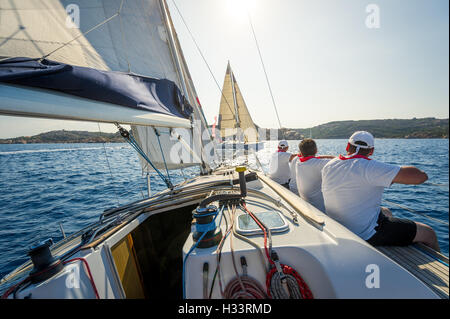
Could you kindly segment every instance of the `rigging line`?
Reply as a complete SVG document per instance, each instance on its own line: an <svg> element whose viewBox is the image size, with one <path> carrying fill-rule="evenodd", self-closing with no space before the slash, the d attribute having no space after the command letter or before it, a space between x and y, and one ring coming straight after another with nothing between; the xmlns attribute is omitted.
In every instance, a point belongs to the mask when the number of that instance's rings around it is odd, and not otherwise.
<svg viewBox="0 0 450 319"><path fill-rule="evenodd" d="M71 40L65 43L59 47L55 49L49 53L41 57L41 59L44 59L48 57L57 51L68 45L82 36L86 35L92 31L107 23L114 18L120 15L121 10L124 2L124 0L122 0L121 3L119 10L113 15L96 25L91 28L85 32L82 33L75 37Z"/></svg>
<svg viewBox="0 0 450 319"><path fill-rule="evenodd" d="M160 140L160 134L158 130L154 127L153 127L156 137L157 135L158 142L160 149L163 161L169 181L171 181L170 175L169 172L165 158L165 157Z"/></svg>
<svg viewBox="0 0 450 319"><path fill-rule="evenodd" d="M141 194L143 199L145 199L144 193L142 187L142 180L138 180L138 182Z"/></svg>
<svg viewBox="0 0 450 319"><path fill-rule="evenodd" d="M109 170L112 182L115 183L114 178L112 172L112 171L108 158L105 145L105 143L103 140L102 145L103 143L103 148L106 160ZM119 200L118 195L114 187L113 186L113 191L114 191L118 206L120 206L120 204ZM97 122L98 127L100 134L102 133L100 127L99 123Z"/></svg>
<svg viewBox="0 0 450 319"><path fill-rule="evenodd" d="M115 123L121 135L138 153L147 163L151 165L152 168L156 171L160 178L161 178L168 188L172 190L174 186L171 182L171 180L166 177L156 168L137 142L134 138L131 132L130 132L123 128L117 123Z"/></svg>
<svg viewBox="0 0 450 319"><path fill-rule="evenodd" d="M188 180L187 179L183 170L183 167L181 167L180 170L182 174L184 181Z"/></svg>
<svg viewBox="0 0 450 319"><path fill-rule="evenodd" d="M449 223L445 221L432 217L424 213L416 211L410 208L385 199L382 200L386 202L387 203L389 203L398 207L409 211L413 213L418 214L424 217L440 223L442 223L446 225L449 225Z"/></svg>
<svg viewBox="0 0 450 319"><path fill-rule="evenodd" d="M172 1L186 28L189 34L203 60L207 67L220 92L221 92L221 96L223 97L231 112L232 113L234 112L233 111L228 101L223 93L221 88L210 67L196 41L192 33L187 25L187 24L176 3L175 0L172 0Z"/></svg>
<svg viewBox="0 0 450 319"><path fill-rule="evenodd" d="M133 147L138 153L140 155L145 159L158 174L160 177L166 184L168 188L172 188L174 186L170 183L172 182L164 176L153 164L134 139L130 133L130 139L127 139L127 140Z"/></svg>
<svg viewBox="0 0 450 319"><path fill-rule="evenodd" d="M247 13L252 32L256 45L265 76L266 80L269 90L273 104L276 114L280 130L282 127L278 112L274 98L270 84L263 59L261 53L254 29L249 11L247 8Z"/></svg>

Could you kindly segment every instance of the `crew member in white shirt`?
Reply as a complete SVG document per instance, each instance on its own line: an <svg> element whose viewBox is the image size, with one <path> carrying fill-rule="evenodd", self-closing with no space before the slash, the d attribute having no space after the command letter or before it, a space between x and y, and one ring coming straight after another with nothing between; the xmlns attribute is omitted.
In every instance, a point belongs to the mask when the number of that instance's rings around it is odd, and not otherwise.
<svg viewBox="0 0 450 319"><path fill-rule="evenodd" d="M421 184L429 178L426 173L413 166L401 166L388 164L369 158L374 153L374 138L368 131L358 131L351 136L346 147L347 156L342 155L330 161L322 170L322 191L327 215L333 218L366 241L375 246L391 245L400 246L405 246L416 242L420 242L440 252L436 234L432 228L424 224L406 219L394 218L389 209L380 206L384 189L394 183L405 184Z"/></svg>
<svg viewBox="0 0 450 319"><path fill-rule="evenodd" d="M334 156L327 155L317 156L318 151L317 146L314 140L309 138L300 141L299 148L300 153L296 162L296 183L299 196L314 206L321 211L325 212L324 202L321 188L322 180L322 169Z"/></svg>
<svg viewBox="0 0 450 319"><path fill-rule="evenodd" d="M271 179L280 184L289 190L289 183L291 175L289 164L290 162L296 155L288 152L289 146L287 140L281 140L278 145L278 149L271 157L269 168L269 175Z"/></svg>
<svg viewBox="0 0 450 319"><path fill-rule="evenodd" d="M296 153L294 157L290 162L289 164L290 172L290 178L289 187L290 191L297 195L299 195L296 178L296 168L298 160L299 157L298 157Z"/></svg>

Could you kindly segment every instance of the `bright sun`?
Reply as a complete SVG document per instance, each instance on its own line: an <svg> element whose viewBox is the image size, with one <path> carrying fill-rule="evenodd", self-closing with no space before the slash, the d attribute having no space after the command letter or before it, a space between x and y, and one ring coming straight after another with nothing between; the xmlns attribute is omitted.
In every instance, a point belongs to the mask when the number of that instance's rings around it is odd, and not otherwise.
<svg viewBox="0 0 450 319"><path fill-rule="evenodd" d="M224 1L226 8L227 12L231 17L236 18L243 18L247 17L247 11L251 12L256 6L256 4L257 0L227 0L225 1Z"/></svg>

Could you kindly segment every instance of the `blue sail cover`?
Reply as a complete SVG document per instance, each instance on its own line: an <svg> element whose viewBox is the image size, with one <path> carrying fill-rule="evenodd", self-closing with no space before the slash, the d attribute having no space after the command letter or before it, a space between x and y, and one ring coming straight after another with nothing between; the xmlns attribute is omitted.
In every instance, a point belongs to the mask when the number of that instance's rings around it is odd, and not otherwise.
<svg viewBox="0 0 450 319"><path fill-rule="evenodd" d="M0 61L0 82L57 91L89 99L110 103L140 110L169 115L188 119L194 110L173 81L165 79L159 79L112 71L105 71L84 67L69 65L45 59L41 60L26 58L11 58Z"/></svg>

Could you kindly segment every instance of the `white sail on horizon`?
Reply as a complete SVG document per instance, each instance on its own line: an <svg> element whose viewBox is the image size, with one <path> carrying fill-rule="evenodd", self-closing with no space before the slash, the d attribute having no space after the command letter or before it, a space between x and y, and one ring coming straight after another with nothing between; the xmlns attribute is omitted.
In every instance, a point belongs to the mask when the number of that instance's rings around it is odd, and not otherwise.
<svg viewBox="0 0 450 319"><path fill-rule="evenodd" d="M219 126L222 139L235 138L238 140L242 137L243 138L242 142L259 142L259 137L256 127L250 115L242 94L234 75L229 62L228 63L223 85L219 113Z"/></svg>

